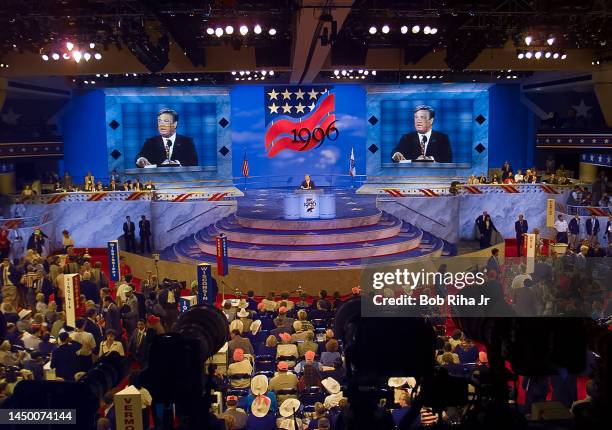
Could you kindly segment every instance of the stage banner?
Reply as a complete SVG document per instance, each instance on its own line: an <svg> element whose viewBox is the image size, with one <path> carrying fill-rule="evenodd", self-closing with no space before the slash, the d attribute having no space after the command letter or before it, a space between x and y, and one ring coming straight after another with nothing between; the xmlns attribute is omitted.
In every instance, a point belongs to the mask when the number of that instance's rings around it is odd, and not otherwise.
<svg viewBox="0 0 612 430"><path fill-rule="evenodd" d="M199 263L197 267L197 280L198 284L197 293L197 304L210 303L214 303L214 296L211 301L209 296L212 292L212 266L207 263Z"/></svg>
<svg viewBox="0 0 612 430"><path fill-rule="evenodd" d="M224 276L228 275L228 271L229 267L228 264L228 260L227 237L223 234L216 237L216 243L217 265L217 272L219 276Z"/></svg>
<svg viewBox="0 0 612 430"><path fill-rule="evenodd" d="M555 199L547 199L546 218L546 226L549 227L554 227L555 217L555 210L556 206L555 203L556 203Z"/></svg>
<svg viewBox="0 0 612 430"><path fill-rule="evenodd" d="M63 276L64 281L65 301L65 307L66 323L68 327L76 328L76 309L80 295L80 291L79 274L67 274Z"/></svg>
<svg viewBox="0 0 612 430"><path fill-rule="evenodd" d="M534 273L534 264L536 252L536 234L525 234L526 244L526 256L527 258L526 273Z"/></svg>
<svg viewBox="0 0 612 430"><path fill-rule="evenodd" d="M120 277L119 247L119 243L116 239L108 242L107 249L108 253L109 265L110 280L115 281L119 281Z"/></svg>
<svg viewBox="0 0 612 430"><path fill-rule="evenodd" d="M179 299L179 312L182 313L186 312L189 308L197 304L198 303L197 298L197 296L181 296Z"/></svg>
<svg viewBox="0 0 612 430"><path fill-rule="evenodd" d="M131 385L113 395L114 399L116 422L116 430L143 430L142 414L141 395L138 389L135 386Z"/></svg>

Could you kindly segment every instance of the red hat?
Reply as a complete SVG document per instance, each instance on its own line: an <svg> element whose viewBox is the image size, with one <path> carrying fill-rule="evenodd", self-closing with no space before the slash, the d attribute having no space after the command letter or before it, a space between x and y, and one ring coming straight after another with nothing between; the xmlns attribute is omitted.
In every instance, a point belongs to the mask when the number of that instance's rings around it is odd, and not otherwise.
<svg viewBox="0 0 612 430"><path fill-rule="evenodd" d="M150 325L154 325L160 322L160 318L154 315L150 315L147 319L147 323Z"/></svg>
<svg viewBox="0 0 612 430"><path fill-rule="evenodd" d="M286 306L281 306L279 309L279 314L283 314L287 313L288 309Z"/></svg>
<svg viewBox="0 0 612 430"><path fill-rule="evenodd" d="M315 357L315 353L314 352L309 350L305 352L305 359L308 361L313 361Z"/></svg>
<svg viewBox="0 0 612 430"><path fill-rule="evenodd" d="M287 342L291 340L291 335L289 333L283 332L279 334L279 336L283 341Z"/></svg>
<svg viewBox="0 0 612 430"><path fill-rule="evenodd" d="M278 363L278 370L283 371L287 371L289 366L288 367L288 363L286 361L282 361Z"/></svg>
<svg viewBox="0 0 612 430"><path fill-rule="evenodd" d="M244 360L244 350L240 348L236 348L233 353L233 359L235 362L239 362Z"/></svg>

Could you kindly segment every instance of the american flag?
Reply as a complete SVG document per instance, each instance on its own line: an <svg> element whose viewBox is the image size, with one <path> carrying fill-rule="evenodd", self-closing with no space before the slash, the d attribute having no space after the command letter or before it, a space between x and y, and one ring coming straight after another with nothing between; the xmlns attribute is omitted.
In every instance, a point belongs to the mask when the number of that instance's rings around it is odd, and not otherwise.
<svg viewBox="0 0 612 430"><path fill-rule="evenodd" d="M349 175L354 177L355 175L356 177L356 170L355 163L354 150L355 149L351 148L351 153L349 163Z"/></svg>
<svg viewBox="0 0 612 430"><path fill-rule="evenodd" d="M249 168L247 156L246 152L245 152L242 165L242 174L245 178L249 176Z"/></svg>
<svg viewBox="0 0 612 430"><path fill-rule="evenodd" d="M287 150L300 152L311 150L321 145L326 139L325 131L331 127L335 120L335 95L331 86L288 86L284 87L265 87L266 128L265 141L265 150L270 158L275 157L280 151Z"/></svg>

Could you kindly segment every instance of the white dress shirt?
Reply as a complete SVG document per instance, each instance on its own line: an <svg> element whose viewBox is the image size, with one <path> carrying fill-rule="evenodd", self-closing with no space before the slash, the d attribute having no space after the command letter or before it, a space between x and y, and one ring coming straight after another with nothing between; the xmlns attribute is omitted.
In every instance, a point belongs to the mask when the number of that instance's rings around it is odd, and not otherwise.
<svg viewBox="0 0 612 430"><path fill-rule="evenodd" d="M426 136L427 139L425 143L424 144L424 154L427 155L427 148L430 142L430 139L432 132L431 128L427 133L424 134L418 133L419 140L419 144L421 144L423 140L423 136Z"/></svg>
<svg viewBox="0 0 612 430"><path fill-rule="evenodd" d="M563 220L558 220L554 222L554 227L558 233L564 233L568 231L568 225L567 221Z"/></svg>

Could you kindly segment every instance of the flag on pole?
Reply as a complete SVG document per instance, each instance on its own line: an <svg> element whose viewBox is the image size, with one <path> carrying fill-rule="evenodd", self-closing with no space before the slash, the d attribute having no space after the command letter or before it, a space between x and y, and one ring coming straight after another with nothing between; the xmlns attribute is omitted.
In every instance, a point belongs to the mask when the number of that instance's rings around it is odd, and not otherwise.
<svg viewBox="0 0 612 430"><path fill-rule="evenodd" d="M242 174L245 178L249 176L249 169L247 156L246 152L245 152L242 165Z"/></svg>
<svg viewBox="0 0 612 430"><path fill-rule="evenodd" d="M354 154L354 150L355 149L351 148L351 152L349 164L349 175L354 177L355 175L356 177L356 171Z"/></svg>

